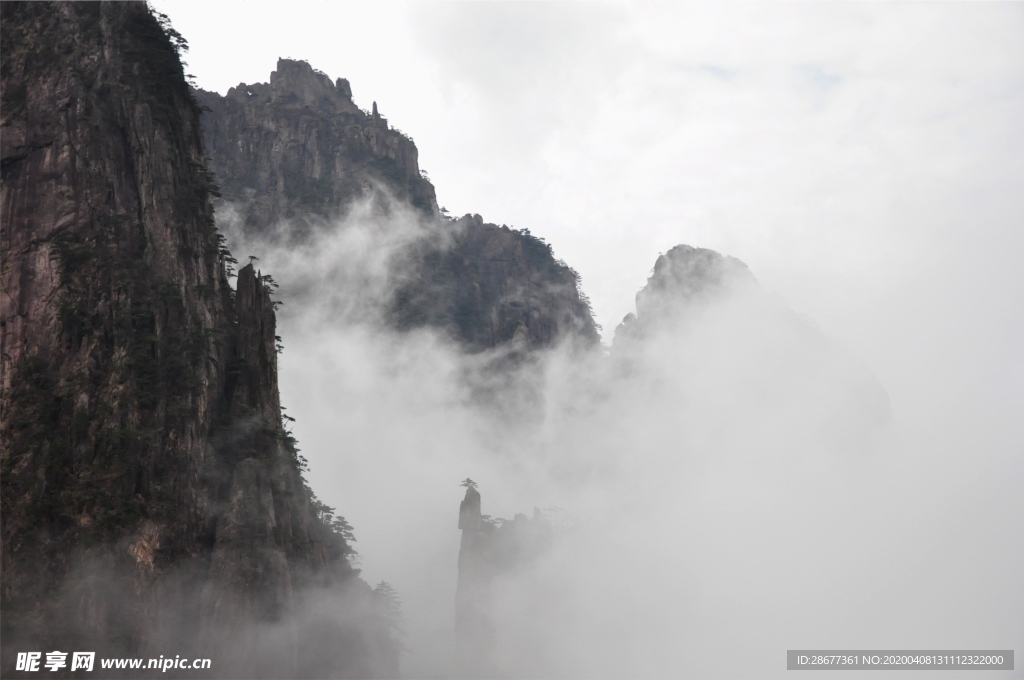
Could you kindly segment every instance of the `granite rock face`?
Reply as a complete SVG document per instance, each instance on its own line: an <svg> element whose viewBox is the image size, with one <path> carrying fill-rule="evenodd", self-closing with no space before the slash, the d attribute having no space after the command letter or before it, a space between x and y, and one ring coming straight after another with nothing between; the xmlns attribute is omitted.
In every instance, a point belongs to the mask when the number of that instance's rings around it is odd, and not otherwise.
<svg viewBox="0 0 1024 680"><path fill-rule="evenodd" d="M353 201L368 200L386 213L398 201L412 206L415 218L428 225L427 236L405 246L393 260L393 292L381 316L398 331L431 326L442 331L472 352L495 348L520 337L527 349L545 348L567 339L584 346L597 345L599 338L586 297L580 291L576 273L555 258L550 246L526 231L485 223L478 214L452 220L439 215L433 187L420 171L414 142L390 126L377 110L362 112L351 101L351 88L345 79L331 80L305 62L281 59L268 83L236 86L224 96L199 90L196 97L207 110L201 117L213 169L227 201L237 207L245 233L273 243L302 238L347 214Z"/></svg>
<svg viewBox="0 0 1024 680"><path fill-rule="evenodd" d="M523 350L551 347L563 339L585 347L596 345L599 340L587 299L580 291L578 277L572 269L554 258L551 247L540 239L508 227L485 223L479 215L468 215L447 225L451 237L444 243L419 243L399 260L402 277L397 281L387 317L393 326L402 330L423 327L444 328L465 347L475 350L494 348L504 345Z"/></svg>
<svg viewBox="0 0 1024 680"><path fill-rule="evenodd" d="M269 83L239 84L224 96L200 90L195 95L205 110L202 119L211 166L221 185L225 199L244 205L245 228L264 234L286 219L302 234L310 217L332 218L342 212L351 201L370 195L374 184L385 184L397 199L410 202L426 215L438 214L433 185L421 176L416 146L408 137L390 127L378 111L364 112L353 103L350 84L340 77L335 83L303 61L280 59Z"/></svg>
<svg viewBox="0 0 1024 680"><path fill-rule="evenodd" d="M198 106L187 87L179 58L180 37L141 3L2 3L2 186L0 200L3 294L0 303L3 429L0 462L3 556L3 674L13 675L14 650L88 649L110 657L217 651L225 674L286 676L301 673L296 635L275 634L275 666L263 666L254 630L302 630L304 593L333 588L366 605L371 595L348 563L346 541L326 525L303 479L290 438L283 430L277 390L275 316L268 288L250 265L239 272L237 293L228 284L229 255L215 227L211 199L217 192L206 166ZM335 672L373 676L360 632L349 631L334 639Z"/></svg>

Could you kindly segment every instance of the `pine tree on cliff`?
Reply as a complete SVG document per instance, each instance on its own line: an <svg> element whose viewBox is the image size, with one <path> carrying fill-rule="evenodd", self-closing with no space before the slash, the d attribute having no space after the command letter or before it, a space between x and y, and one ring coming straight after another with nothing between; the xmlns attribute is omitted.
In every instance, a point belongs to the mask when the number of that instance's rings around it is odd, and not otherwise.
<svg viewBox="0 0 1024 680"><path fill-rule="evenodd" d="M183 656L216 657L220 674L236 677L380 676L364 649L365 635L339 629L326 638L320 665L310 666L311 651L299 647L320 624L301 617L305 591L340 588L353 596L356 610L369 610L370 587L358 580L343 550L352 530L342 518L331 528L316 516L301 473L301 459L283 426L278 391L273 282L248 265L239 271L236 291L227 282L232 258L215 226L211 200L218 192L206 163L199 114L180 61L185 41L142 2L4 2L0 4L0 52L3 116L0 250L4 296L0 296L0 469L2 677L11 676L17 650L93 649L99 656L157 656L171 647ZM264 630L292 625L298 636L268 639Z"/></svg>

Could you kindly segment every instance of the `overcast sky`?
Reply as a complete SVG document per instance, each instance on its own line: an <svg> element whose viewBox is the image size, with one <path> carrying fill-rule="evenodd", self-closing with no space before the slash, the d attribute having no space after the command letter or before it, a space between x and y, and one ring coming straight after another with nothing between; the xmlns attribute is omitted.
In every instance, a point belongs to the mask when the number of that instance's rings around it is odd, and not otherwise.
<svg viewBox="0 0 1024 680"><path fill-rule="evenodd" d="M532 230L581 275L607 342L644 284L659 253L681 243L714 249L745 261L760 282L866 364L890 394L896 428L915 451L904 474L936 452L927 492L907 516L908 528L929 522L936 537L964 516L974 537L986 526L995 533L978 559L1007 561L998 536L1020 536L1024 471L1024 102L1024 3L719 3L715 4L200 2L153 2L189 41L188 68L201 88L222 92L239 83L267 82L279 56L303 59L330 76L350 79L356 103L366 109L375 100L383 116L414 139L441 203L453 214L479 213L488 221ZM302 354L284 352L281 361L282 400L291 405L316 402L296 426L300 442L317 443L316 424L339 407L308 397ZM372 517L359 519L369 575L375 577ZM1020 584L1010 598L1000 607L1021 602ZM1007 620L1019 640L1021 619ZM316 445L307 452L317 472Z"/></svg>

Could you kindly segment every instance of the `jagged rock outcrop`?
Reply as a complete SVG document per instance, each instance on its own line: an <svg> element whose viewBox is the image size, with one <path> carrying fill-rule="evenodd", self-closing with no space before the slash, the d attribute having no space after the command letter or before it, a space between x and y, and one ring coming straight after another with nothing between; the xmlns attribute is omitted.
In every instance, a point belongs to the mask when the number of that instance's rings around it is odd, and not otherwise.
<svg viewBox="0 0 1024 680"><path fill-rule="evenodd" d="M417 148L410 138L389 126L387 120L376 111L364 112L353 103L349 81L339 78L335 83L303 61L280 59L269 83L239 84L224 96L200 90L195 95L205 111L202 119L211 168L219 179L225 198L243 205L245 228L264 233L287 219L300 235L309 228L305 221L311 217L336 217L354 200L370 194L373 183L384 183L397 199L408 201L429 216L438 214L434 188L420 173Z"/></svg>
<svg viewBox="0 0 1024 680"><path fill-rule="evenodd" d="M757 288L757 282L745 264L736 258L722 255L712 250L683 245L678 245L658 257L646 285L636 296L636 313L627 314L616 330L614 344L619 347L685 315L687 307L739 290Z"/></svg>
<svg viewBox="0 0 1024 680"><path fill-rule="evenodd" d="M480 493L473 486L469 486L460 507L458 529L462 532L458 564L458 581L456 595L456 630L465 634L487 635L489 627L486 614L486 595L488 576L484 558L487 536L482 518Z"/></svg>
<svg viewBox="0 0 1024 680"><path fill-rule="evenodd" d="M305 62L281 59L267 84L239 85L223 96L199 90L197 97L206 109L202 119L212 165L227 201L239 210L244 231L270 242L306 238L314 228L346 213L353 200L373 200L386 211L395 199L412 204L418 219L434 227L423 231L428 235L404 246L392 261L393 292L382 315L393 327L402 330L424 327L439 328L472 352L492 348L515 340L525 348L544 348L568 339L585 346L597 345L599 338L586 297L580 291L576 272L555 258L550 246L526 231L486 223L476 214L452 221L439 216L433 186L420 172L416 147L412 140L395 130L376 111L362 112L352 103L349 82L339 78L335 83Z"/></svg>
<svg viewBox="0 0 1024 680"><path fill-rule="evenodd" d="M238 292L230 290L224 264L229 256L215 227L210 199L217 192L205 164L198 106L187 87L178 54L182 40L142 3L2 3L2 184L0 200L3 294L0 300L0 364L3 389L0 470L3 554L2 611L3 675L13 676L14 650L95 650L101 657L218 652L221 674L247 677L332 674L375 675L363 631L350 627L332 639L335 656L318 669L300 665L298 633L306 624L300 611L309 591L343 593L372 619L371 592L347 563L347 542L326 525L304 481L289 437L282 429L277 389L275 319L268 288L250 265L239 272ZM276 631L272 650L257 631Z"/></svg>
<svg viewBox="0 0 1024 680"><path fill-rule="evenodd" d="M492 606L492 584L496 577L523 569L549 549L554 539L552 526L541 510L535 508L532 519L519 513L511 520L495 520L481 513L481 496L474 484L468 483L463 501L460 505L458 527L462 532L459 556L455 614L455 627L459 642L459 664L468 677L488 677L494 673L491 656L495 642Z"/></svg>
<svg viewBox="0 0 1024 680"><path fill-rule="evenodd" d="M450 225L450 238L443 243L421 243L401 260L395 290L387 317L396 328L407 329L427 326L445 329L466 347L477 349L495 348L507 342L523 349L549 347L564 339L573 340L584 346L597 344L598 337L587 299L580 291L578 277L572 269L554 258L550 245L524 232L484 222L479 215L467 215Z"/></svg>

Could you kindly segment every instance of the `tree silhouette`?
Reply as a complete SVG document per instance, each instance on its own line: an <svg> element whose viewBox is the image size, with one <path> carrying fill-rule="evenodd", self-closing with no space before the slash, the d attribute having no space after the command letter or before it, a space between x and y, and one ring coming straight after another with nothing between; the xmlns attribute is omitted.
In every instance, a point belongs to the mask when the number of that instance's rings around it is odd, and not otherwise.
<svg viewBox="0 0 1024 680"><path fill-rule="evenodd" d="M353 528L344 517L340 516L331 519L328 526L335 533L341 536L345 541L350 542L356 541L353 532Z"/></svg>
<svg viewBox="0 0 1024 680"><path fill-rule="evenodd" d="M461 482L460 486L467 488L476 489L478 484L471 479L467 477L466 479Z"/></svg>
<svg viewBox="0 0 1024 680"><path fill-rule="evenodd" d="M332 532L340 536L347 542L352 542L356 541L353 532L353 528L343 516L335 516L335 509L327 505L314 496L310 500L311 505L321 522Z"/></svg>
<svg viewBox="0 0 1024 680"><path fill-rule="evenodd" d="M382 581L373 589L372 594L377 614L386 632L391 653L397 666L399 657L405 648L401 638L405 635L401 625L402 618L401 609L401 603L396 590L387 581Z"/></svg>
<svg viewBox="0 0 1024 680"><path fill-rule="evenodd" d="M399 624L401 620L401 604L397 592L392 585L385 581L381 581L373 590L373 594L376 599L380 603L382 612L385 618L394 630L399 630Z"/></svg>

